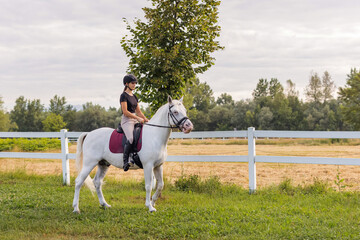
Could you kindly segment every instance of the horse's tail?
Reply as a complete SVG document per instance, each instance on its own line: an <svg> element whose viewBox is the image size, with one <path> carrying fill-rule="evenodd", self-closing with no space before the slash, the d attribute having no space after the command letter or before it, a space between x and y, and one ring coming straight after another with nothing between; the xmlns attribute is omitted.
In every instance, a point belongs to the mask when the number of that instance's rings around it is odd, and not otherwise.
<svg viewBox="0 0 360 240"><path fill-rule="evenodd" d="M87 135L87 133L82 133L79 137L77 141L76 161L76 167L79 175L82 167L81 165L83 158L83 144L84 140ZM90 176L87 176L87 177L84 182L85 184L91 191L93 194L95 191L95 187Z"/></svg>

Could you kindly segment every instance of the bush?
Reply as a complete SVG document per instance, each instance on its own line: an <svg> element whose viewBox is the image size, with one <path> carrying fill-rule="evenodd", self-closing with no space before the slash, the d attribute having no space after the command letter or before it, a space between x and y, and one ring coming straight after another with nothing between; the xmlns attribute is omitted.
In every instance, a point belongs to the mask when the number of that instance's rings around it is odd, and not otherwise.
<svg viewBox="0 0 360 240"><path fill-rule="evenodd" d="M15 143L14 145L14 139L0 139L0 151L11 151L14 147Z"/></svg>
<svg viewBox="0 0 360 240"><path fill-rule="evenodd" d="M316 178L314 179L314 183L309 185L304 186L302 190L305 194L321 194L329 192L331 189L328 183L326 182L324 182Z"/></svg>
<svg viewBox="0 0 360 240"><path fill-rule="evenodd" d="M300 185L296 186L293 185L290 179L286 179L282 182L279 184L277 188L279 192L287 195L304 194L321 194L329 192L331 189L328 183L326 182L320 181L319 179L315 178L313 183L303 186Z"/></svg>
<svg viewBox="0 0 360 240"><path fill-rule="evenodd" d="M291 179L285 179L284 181L279 184L278 188L281 193L284 193L288 195L294 195L297 190L292 184L291 181Z"/></svg>
<svg viewBox="0 0 360 240"><path fill-rule="evenodd" d="M200 187L200 179L198 175L193 175L185 176L187 175L182 175L179 179L175 181L175 188L178 190L187 192L192 191L198 191Z"/></svg>
<svg viewBox="0 0 360 240"><path fill-rule="evenodd" d="M12 151L16 146L19 150L27 152L38 151L43 151L51 149L61 149L61 141L58 139L40 138L28 139L20 138L18 139L0 139L0 151Z"/></svg>
<svg viewBox="0 0 360 240"><path fill-rule="evenodd" d="M202 181L198 175L191 175L187 176L183 175L177 180L176 180L174 185L176 190L184 191L185 192L190 192L207 193L212 194L217 192L222 189L222 185L220 181L220 178L216 176L212 176Z"/></svg>

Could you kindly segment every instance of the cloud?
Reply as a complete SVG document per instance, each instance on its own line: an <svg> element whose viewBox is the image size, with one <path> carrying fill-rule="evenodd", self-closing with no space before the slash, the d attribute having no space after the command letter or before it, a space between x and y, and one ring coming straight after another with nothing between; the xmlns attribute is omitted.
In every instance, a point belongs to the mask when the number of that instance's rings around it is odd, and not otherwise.
<svg viewBox="0 0 360 240"><path fill-rule="evenodd" d="M107 99L98 103L106 106L117 105L117 98L122 88L120 79L126 70L128 60L122 50L120 44L120 40L125 34L125 26L121 18L131 16L141 10L138 2L130 6L118 1L85 1L74 2L66 1L36 1L30 2L24 1L7 2L0 12L0 35L5 36L0 39L0 66L2 90L1 94L9 111L18 96L23 95L27 98L40 98L43 104L48 104L48 100L56 94L63 95L73 104L80 104L100 98L95 96L114 95L114 104L109 104Z"/></svg>
<svg viewBox="0 0 360 240"><path fill-rule="evenodd" d="M15 0L3 1L0 10L0 93L8 110L12 109L16 98L22 95L29 99L39 99L47 106L50 98L57 94L66 98L70 104L79 105L91 101L106 107L113 106L118 107L118 97L122 89L121 79L126 70L129 61L120 46L120 39L127 33L122 18L126 17L131 23L136 17L143 18L142 7L151 5L150 1L133 0L75 1L63 0L36 1ZM219 23L222 28L220 42L226 49L213 54L217 63L208 71L198 77L209 84L217 96L224 92L231 94L237 100L251 97L251 93L260 78L276 78L285 85L286 80L291 79L299 90L307 85L311 70L321 74L326 70L330 73L337 86L342 86L351 68L358 67L358 59L360 31L360 22L357 11L360 3L354 0L345 1L325 0L313 1L277 0L271 1L227 0L221 2L219 10Z"/></svg>
<svg viewBox="0 0 360 240"><path fill-rule="evenodd" d="M355 5L360 5L357 1L340 2L336 1L278 1L223 1L220 10L220 24L222 28L220 42L225 46L225 50L215 54L217 60L215 66L201 78L206 80L218 95L222 92L233 93L238 99L250 97L252 92L259 78L276 78L285 85L286 79L292 79L296 84L298 88L304 88L307 84L311 70L317 72L321 75L325 70L329 71L338 86L345 84L346 75L352 67L357 67L357 53L359 49L358 40L360 36L359 20L356 13L357 11Z"/></svg>

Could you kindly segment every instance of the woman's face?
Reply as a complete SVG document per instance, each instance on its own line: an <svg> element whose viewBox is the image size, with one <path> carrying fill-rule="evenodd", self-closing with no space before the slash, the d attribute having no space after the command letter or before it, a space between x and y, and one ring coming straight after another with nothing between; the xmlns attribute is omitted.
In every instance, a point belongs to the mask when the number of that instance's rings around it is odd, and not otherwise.
<svg viewBox="0 0 360 240"><path fill-rule="evenodd" d="M128 85L129 89L130 87L130 90L134 90L136 87L136 82L132 82L128 83Z"/></svg>

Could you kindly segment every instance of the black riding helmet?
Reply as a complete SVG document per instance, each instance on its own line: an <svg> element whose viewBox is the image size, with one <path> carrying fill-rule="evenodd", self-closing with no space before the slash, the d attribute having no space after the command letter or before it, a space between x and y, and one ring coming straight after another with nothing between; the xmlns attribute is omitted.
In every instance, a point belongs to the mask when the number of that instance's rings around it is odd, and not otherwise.
<svg viewBox="0 0 360 240"><path fill-rule="evenodd" d="M137 79L134 75L130 74L128 74L124 76L123 80L123 84L126 85L126 83L135 82L137 83Z"/></svg>

